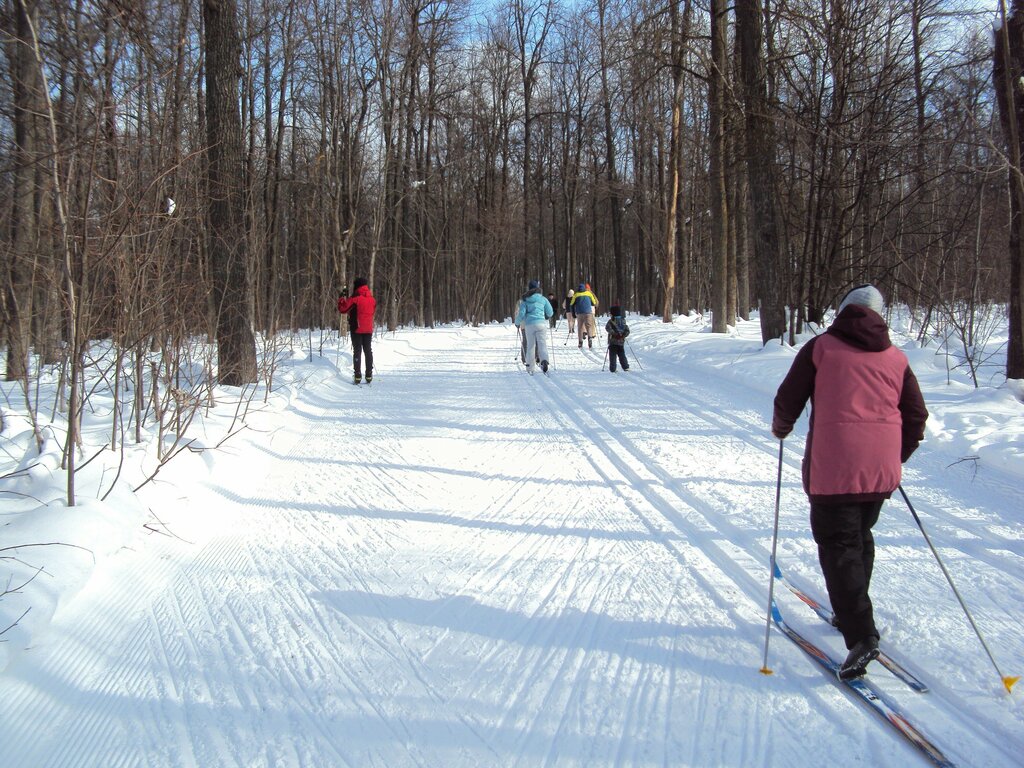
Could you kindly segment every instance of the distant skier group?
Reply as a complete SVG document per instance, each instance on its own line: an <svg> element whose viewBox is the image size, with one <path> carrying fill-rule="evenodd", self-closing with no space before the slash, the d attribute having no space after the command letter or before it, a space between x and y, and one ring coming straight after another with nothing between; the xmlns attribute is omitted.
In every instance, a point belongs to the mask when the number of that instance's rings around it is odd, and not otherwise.
<svg viewBox="0 0 1024 768"><path fill-rule="evenodd" d="M549 353L546 328L554 329L557 325L559 304L554 293L543 295L539 281L532 279L520 299L515 313L514 324L519 331L521 343L521 359L529 373L533 374L535 365L539 365L543 372L547 373L549 366ZM582 350L585 340L590 350L597 335L596 314L599 302L588 283L580 283L575 291L570 289L561 305L561 309L567 321L568 329L567 339L576 331L578 348ZM608 348L609 370L614 373L620 364L623 371L629 371L629 363L625 353L625 340L630 332L621 306L617 304L610 307L610 318L604 327L608 337Z"/></svg>

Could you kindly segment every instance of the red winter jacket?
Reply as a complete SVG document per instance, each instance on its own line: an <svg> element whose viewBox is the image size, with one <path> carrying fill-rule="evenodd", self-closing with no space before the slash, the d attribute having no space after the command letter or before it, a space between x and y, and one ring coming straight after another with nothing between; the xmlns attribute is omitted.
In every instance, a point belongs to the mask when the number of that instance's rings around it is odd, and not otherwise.
<svg viewBox="0 0 1024 768"><path fill-rule="evenodd" d="M338 299L338 312L344 314L354 307L356 311L356 326L353 332L358 333L373 333L373 319L376 303L368 287L364 285L356 289L355 295L349 298L343 297Z"/></svg>
<svg viewBox="0 0 1024 768"><path fill-rule="evenodd" d="M901 482L901 466L917 448L924 435L924 426L928 415L920 388L904 353L891 345L885 320L874 311L855 305L845 308L826 333L809 341L798 353L775 398L772 431L779 437L788 435L809 399L812 405L803 465L803 485L812 501L830 503L887 499Z"/></svg>

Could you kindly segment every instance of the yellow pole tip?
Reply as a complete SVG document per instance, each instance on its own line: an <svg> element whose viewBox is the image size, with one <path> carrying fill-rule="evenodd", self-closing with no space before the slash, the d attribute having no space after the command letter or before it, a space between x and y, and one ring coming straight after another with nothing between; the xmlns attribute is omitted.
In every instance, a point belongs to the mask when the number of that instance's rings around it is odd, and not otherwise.
<svg viewBox="0 0 1024 768"><path fill-rule="evenodd" d="M1005 687L1008 692L1012 692L1013 687L1021 678L1019 676L1012 677L1008 676L1003 678L1003 683Z"/></svg>
<svg viewBox="0 0 1024 768"><path fill-rule="evenodd" d="M766 675L772 675L773 671L767 667L763 667L759 670L761 674Z"/></svg>

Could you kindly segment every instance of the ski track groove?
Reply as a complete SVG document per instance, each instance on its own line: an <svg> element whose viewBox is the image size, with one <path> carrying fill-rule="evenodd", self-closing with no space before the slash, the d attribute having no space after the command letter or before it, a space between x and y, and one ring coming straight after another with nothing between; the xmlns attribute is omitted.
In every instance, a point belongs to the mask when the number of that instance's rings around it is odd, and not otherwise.
<svg viewBox="0 0 1024 768"><path fill-rule="evenodd" d="M613 468L649 505L682 533L685 541L698 543L697 552L720 572L731 580L752 605L756 602L753 597L762 590L750 574L723 551L718 544L710 539L709 532L698 528L677 512L658 494L644 488L645 482L628 463L613 452L603 454ZM582 431L586 431L586 424L579 413L585 412L587 418L601 430L600 443L607 444L605 437L621 445L631 459L647 469L687 507L704 516L709 524L708 512L717 518L717 514L693 494L680 490L675 480L657 465L652 462L613 426L597 413L595 407L583 401L574 411L568 407L561 395L555 395L553 388L546 391L561 407L560 412L570 416ZM739 613L739 606L723 600L719 590L705 577L699 568L692 567L695 577L702 583L704 590L733 621L738 628L748 624ZM661 532L634 502L619 490L627 505L656 536ZM663 542L685 567L689 559L671 541L662 536ZM800 653L799 648L787 649L791 658ZM605 481L609 486L618 488L602 470ZM842 696L852 709L855 703L849 697ZM832 686L836 695L843 692ZM551 408L553 415L557 415L558 409ZM713 534L715 526L709 525L709 529Z"/></svg>
<svg viewBox="0 0 1024 768"><path fill-rule="evenodd" d="M430 668L424 663L424 659L414 655L403 640L405 640L390 621L384 621L394 643L383 643L373 634L360 629L360 633L396 662L408 669L423 686L423 692L437 704L442 705L446 702L437 691L434 683L426 679L426 670ZM459 712L459 719L470 732L479 740L481 744L486 746L486 740L476 729L474 724L463 714ZM401 660L390 648L398 647L407 655ZM359 579L367 594L374 594L369 587L363 580ZM448 634L447 630L434 644L434 649ZM405 734L406 742L411 738L411 734ZM318 547L318 542L311 539L311 543ZM405 505L411 510L414 505ZM378 713L383 719L383 713ZM519 538L526 538L525 534Z"/></svg>
<svg viewBox="0 0 1024 768"><path fill-rule="evenodd" d="M348 571L353 576L356 572L330 549L323 547L323 539L317 540L305 527L311 520L322 532L322 522L314 515L303 513L303 525L297 524L294 511L282 509L266 496L259 496L252 501L255 506L263 507L265 515L270 512L288 514L289 529L303 537L316 549L321 559L331 564L340 572ZM400 742L408 743L410 735L406 729L401 732L394 730L393 720L377 705L370 689L363 685L355 678L345 673L344 669L334 670L345 675L353 690L358 690L362 696L362 704L370 706L377 716L379 722L389 729ZM318 718L303 716L302 721L317 730L336 757L346 765L355 765L338 748L332 736ZM297 561L292 547L290 556L283 556L279 564L289 567L292 573L306 583L311 588L319 591L324 589L305 574L310 570ZM392 650L371 633L366 633L357 623L346 617L346 621L386 654L390 654ZM334 636L327 628L320 615L321 607L315 606L300 592L315 619L324 630L322 637L329 640ZM320 647L321 653L315 654L314 659L321 668L325 669L317 657L337 658L337 648ZM297 688L305 693L306 689L290 667L285 671L293 684L292 690ZM293 628L307 625L292 614L285 623ZM317 421L307 436L328 428L324 421ZM315 710L315 702L306 694L307 710ZM363 579L359 580L367 595L373 594L369 585ZM245 633L236 617L235 624L237 631ZM309 654L293 647L305 658L310 661ZM273 477L262 485L273 487ZM301 459L291 454L287 459L293 461ZM410 758L421 764L410 752ZM273 622L265 620L269 628Z"/></svg>
<svg viewBox="0 0 1024 768"><path fill-rule="evenodd" d="M557 630L553 622L545 628L546 635L542 635L538 630L531 630L529 624L524 621L521 635L511 638L523 649L521 653L529 653L528 649L540 648L533 660L533 674L525 676L524 680L547 679L545 672L551 669L551 656L561 653L561 660L556 674L549 676L555 681L563 679L563 672L570 662L575 642L565 642L558 638L553 638L549 636ZM566 582L569 570L573 567L570 559L570 565L553 579L546 591L529 617L533 619L544 618L549 614L546 610L554 601L553 595L561 594L559 587ZM543 732L539 727L541 719L548 716L550 699L554 694L555 685L549 685L544 698L536 709L532 723L534 727L524 731L520 739L521 743L531 738L533 734ZM514 718L519 707L511 707L508 714ZM579 625L577 625L573 640L579 635ZM523 706L522 710L529 711L529 707ZM520 753L526 750L521 746Z"/></svg>
<svg viewBox="0 0 1024 768"><path fill-rule="evenodd" d="M723 613L730 616L737 627L748 625L734 604L723 599L717 589L703 576L702 569L690 565L690 558L672 542L665 535L637 505L612 479L608 472L598 466L597 462L593 460L589 463L603 479L607 487L615 489L626 505L651 533L658 540L667 548L684 568L703 586L703 590ZM594 407L582 402L576 410L568 406L563 396L555 394L555 390L560 390L565 386L558 382L555 387L543 390L550 401L556 402L559 407L547 406L551 416L560 423L565 415L574 423L569 425L584 433L588 431L582 418L574 414L585 410L590 419L599 426L604 434L629 449L631 457L641 465L648 463L644 456L622 442L615 430L594 413ZM677 523L676 527L689 537L683 536L686 541L701 540L705 548L695 550L738 586L744 581L748 588L745 592L749 598L753 581L745 571L739 570L729 558L723 556L716 544L707 541L705 533L697 530L691 525ZM678 520L680 516L670 509L666 509L666 503L658 496L649 491L640 490L645 484L636 471L614 455L602 454L616 473L652 507L670 521ZM707 548L719 553L717 558L708 554ZM603 445L607 442L601 437L597 441ZM852 706L847 697L842 698ZM755 584L752 591L757 592Z"/></svg>
<svg viewBox="0 0 1024 768"><path fill-rule="evenodd" d="M608 590L592 590L586 611L581 612L585 620L579 622L571 642L566 644L570 650L565 653L562 668L567 668L571 656L573 663L571 670L577 673L572 675L572 684L565 693L563 706L556 708L562 714L550 737L550 745L548 753L552 761L557 760L557 749L560 742L559 736L565 731L570 730L566 727L573 703L580 702L588 677L578 673L596 652L584 650L594 648L595 644L591 642L596 635L596 616L601 615L607 604ZM589 585L591 581L597 578L597 568L593 573L586 577L583 586ZM575 598L579 591L577 582L568 598ZM569 675L558 675L554 679L569 679ZM578 562L574 557L570 562ZM566 689L560 687L559 693Z"/></svg>
<svg viewBox="0 0 1024 768"><path fill-rule="evenodd" d="M279 681L283 677L293 685L281 687L290 688L294 696L297 692L306 705L300 709L299 720L305 727L299 731L303 733L313 730L317 731L336 759L347 765L352 764L337 748L332 737L326 730L320 719L310 717L307 713L317 710L316 703L308 693L309 689L299 677L292 665L278 665L274 668ZM236 643L254 658L260 656L256 648L250 643L237 611L229 608L225 613L236 638ZM286 615L282 616L291 627L304 626L293 608L296 602L287 600L280 603ZM307 662L311 661L321 667L319 660L321 654L316 654L311 657L307 654L303 654ZM245 706L249 708L258 702L246 701ZM236 684L232 686L237 696L240 687ZM264 624L270 629L273 623L265 620ZM230 668L227 657L224 664ZM205 599L203 604L209 604ZM246 692L243 687L241 692Z"/></svg>
<svg viewBox="0 0 1024 768"><path fill-rule="evenodd" d="M596 652L592 651L579 658L579 651L572 656L565 655L555 680L572 678L573 682L565 699L563 707L558 707L563 713L552 739L548 755L548 762L554 762L557 757L558 736L571 730L570 721L573 715L585 710L586 694L589 677L580 670L593 666ZM599 593L593 593L585 616L592 616L589 620L577 626L571 646L575 647L583 637L589 643L583 647L591 647L596 631L596 622L593 616L605 609L607 598L598 598ZM567 601L575 598L581 589L597 576L603 574L594 573L583 582L575 581L576 586L570 594ZM628 665L642 667L642 659L649 657L650 651L645 649L639 661L629 660ZM622 564L611 575L603 573L604 581L613 582L618 573L626 564ZM558 414L549 405L545 409L550 417L557 418ZM634 697L637 682L635 676L629 678ZM547 421L535 418L535 422L546 429ZM532 384L542 387L547 385L537 378ZM652 672L648 671L643 679L649 679ZM587 459L587 466L592 466L594 461ZM549 707L549 702L545 699L545 708ZM577 554L573 562L581 559ZM618 751L622 750L622 739ZM633 546L628 541L625 546ZM618 726L615 731L622 732ZM624 665L628 662L620 660Z"/></svg>
<svg viewBox="0 0 1024 768"><path fill-rule="evenodd" d="M666 402L681 406L691 416L703 418L710 423L725 424L726 433L733 434L740 428L744 435L765 428L762 424L745 422L732 415L720 405L718 409L708 409L684 389L677 391L667 392L664 388L646 380L634 379L639 384L648 388ZM699 511L712 524L712 528L727 534L725 540L734 544L743 540L741 533L730 520L687 489L680 487L678 481L666 474L660 478L668 488L689 506ZM967 720L958 717L960 724L970 730L979 739L991 741L989 735L993 732L1005 732L1005 728L979 710L975 710L976 719ZM954 700L957 694L936 675L929 685L935 691L942 691L945 700ZM628 443L630 455L642 460L643 453L626 438L618 434L612 434L622 445ZM777 457L777 452L754 438L741 437L748 444ZM998 575L1003 575L997 559L986 553L977 558L992 566ZM787 465L800 477L801 470L798 460L790 459ZM604 421L592 408L588 408L588 414L598 422ZM925 557L920 568L933 568L929 558ZM1024 751L1024 740L1014 739L1019 751ZM975 557L975 553L967 554L956 548L957 553L969 558ZM891 503L902 505L902 498L897 499L895 493ZM762 559L768 564L770 554L764 550ZM986 538L976 531L977 525L968 526L980 538ZM966 528L950 521L946 518L951 528ZM721 389L715 389L716 396L721 397ZM1000 743L999 748L1005 752L1006 747ZM802 449L797 455L802 458ZM995 538L989 533L988 539ZM758 546L752 542L749 546ZM1003 612L1007 609L999 606Z"/></svg>
<svg viewBox="0 0 1024 768"><path fill-rule="evenodd" d="M596 406L581 400L575 412L582 412L610 438L623 447L630 458L656 476L664 488L673 494L687 507L699 513L708 522L708 531L722 533L725 540L735 543L746 538L729 519L691 491L681 486L679 482L598 413ZM715 543L707 540L706 531L696 529L685 517L672 510L664 516L682 532L686 541L703 540L699 550L739 586L743 581L748 588L747 597L758 591L745 568L736 562ZM657 385L634 376L633 381L658 393L664 401L680 406L690 416L710 424L725 425L726 434L734 435L738 427L744 434L765 428L722 413L721 408L714 410L703 408L688 394L680 396L678 392L668 394ZM656 510L666 513L665 506L654 492L643 489L643 480L622 460L610 457L610 462L614 464L629 485L647 499ZM990 741L990 732L1006 730L981 712L975 711L977 720L958 718L959 722L981 740ZM771 448L751 438L741 437L743 441L767 454L773 454ZM931 685L933 690L942 690L948 699L956 698L954 692L939 682ZM1012 759L1005 746L1000 743L999 748L1008 759ZM769 554L765 550L763 560L768 564ZM578 426L585 429L585 425L577 416ZM723 567L723 562L731 563L737 567ZM799 473L799 467L792 467L792 458L789 465ZM749 546L759 546L751 541Z"/></svg>
<svg viewBox="0 0 1024 768"><path fill-rule="evenodd" d="M674 512L661 497L642 489L647 483L627 462L610 453L599 454L622 479L624 483L638 494L655 510L674 523L684 536L684 541L691 542L694 538L707 539L706 534L681 520L681 516ZM595 460L592 464L609 487L615 488L628 507L658 540L672 552L684 567L688 566L690 558L665 536L665 532L654 524L632 499L622 492L607 471L598 468ZM578 410L586 410L588 418L601 428L603 434L600 442L604 445L613 440L627 449L632 459L643 465L645 460L613 432L617 431L601 418L592 413L590 408L580 405ZM726 614L732 615L738 625L742 624L733 604L724 600L706 579L699 574L699 569L693 569L698 580L702 582L706 591ZM720 570L738 585L745 582L751 592L756 592L756 585L748 574L708 556ZM561 413L573 413L561 395L557 396L551 395L561 407ZM582 418L574 415L570 417L581 430L586 431L586 425ZM692 502L685 500L686 506L693 509ZM704 541L715 548L719 552L717 545ZM727 559L719 555L717 560L722 561ZM553 415L558 412L552 408Z"/></svg>

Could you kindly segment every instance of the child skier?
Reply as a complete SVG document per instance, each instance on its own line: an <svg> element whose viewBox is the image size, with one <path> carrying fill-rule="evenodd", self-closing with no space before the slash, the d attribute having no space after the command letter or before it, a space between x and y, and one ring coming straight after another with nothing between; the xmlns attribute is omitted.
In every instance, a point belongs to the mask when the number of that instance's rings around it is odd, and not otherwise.
<svg viewBox="0 0 1024 768"><path fill-rule="evenodd" d="M609 372L616 372L617 362L621 362L622 371L629 371L629 365L625 352L625 339L630 334L630 330L625 320L621 307L617 305L612 305L609 310L611 316L605 327L608 337Z"/></svg>

